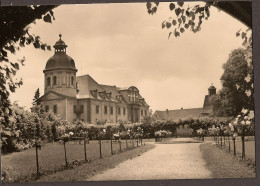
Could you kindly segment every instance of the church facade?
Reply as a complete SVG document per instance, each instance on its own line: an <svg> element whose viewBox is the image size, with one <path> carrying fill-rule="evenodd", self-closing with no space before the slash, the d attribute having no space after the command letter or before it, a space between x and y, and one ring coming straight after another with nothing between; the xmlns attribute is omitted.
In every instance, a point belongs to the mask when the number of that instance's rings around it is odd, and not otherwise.
<svg viewBox="0 0 260 186"><path fill-rule="evenodd" d="M74 60L69 56L66 53L67 46L62 39L60 34L60 39L54 44L55 54L47 61L44 71L43 69L44 77L44 95L40 99L44 110L47 111L52 110L55 114L60 115L61 118L72 123L76 120L81 120L87 123L97 124L98 123L117 123L121 121L134 123L141 122L143 118L149 113L149 106L141 95L137 87L133 86L122 88L115 86L99 84L89 75L77 76L77 71Z"/></svg>

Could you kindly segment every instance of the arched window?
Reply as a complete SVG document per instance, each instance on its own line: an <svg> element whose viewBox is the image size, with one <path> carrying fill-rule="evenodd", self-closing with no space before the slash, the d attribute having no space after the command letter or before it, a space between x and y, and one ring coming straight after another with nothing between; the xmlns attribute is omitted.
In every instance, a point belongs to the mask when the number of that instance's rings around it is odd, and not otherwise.
<svg viewBox="0 0 260 186"><path fill-rule="evenodd" d="M74 85L74 77L72 75L71 80L71 85Z"/></svg>
<svg viewBox="0 0 260 186"><path fill-rule="evenodd" d="M57 85L57 77L55 75L53 78L53 85Z"/></svg>
<svg viewBox="0 0 260 186"><path fill-rule="evenodd" d="M47 79L47 86L50 86L51 82L51 80L49 76Z"/></svg>

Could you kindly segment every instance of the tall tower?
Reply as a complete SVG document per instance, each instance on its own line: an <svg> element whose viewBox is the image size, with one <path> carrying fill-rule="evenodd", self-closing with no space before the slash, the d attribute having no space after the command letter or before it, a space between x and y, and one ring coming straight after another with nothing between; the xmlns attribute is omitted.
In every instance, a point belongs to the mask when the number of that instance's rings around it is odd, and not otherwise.
<svg viewBox="0 0 260 186"><path fill-rule="evenodd" d="M216 94L216 89L213 85L213 82L210 87L208 89L208 95L211 96L215 94Z"/></svg>
<svg viewBox="0 0 260 186"><path fill-rule="evenodd" d="M76 69L74 60L69 56L66 54L66 50L67 46L63 40L61 39L62 35L60 33L59 35L60 39L56 42L54 46L55 52L53 56L47 61L45 69L43 71L45 78L44 89L44 93L46 93L49 91L53 91L67 96L76 97L76 75L77 69Z"/></svg>

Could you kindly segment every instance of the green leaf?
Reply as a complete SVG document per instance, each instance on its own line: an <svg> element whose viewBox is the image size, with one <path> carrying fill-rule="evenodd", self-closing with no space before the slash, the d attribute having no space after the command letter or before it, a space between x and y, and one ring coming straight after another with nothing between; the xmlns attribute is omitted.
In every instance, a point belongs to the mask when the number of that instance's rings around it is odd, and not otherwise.
<svg viewBox="0 0 260 186"><path fill-rule="evenodd" d="M187 30L189 28L189 24L185 24L184 28L185 27Z"/></svg>
<svg viewBox="0 0 260 186"><path fill-rule="evenodd" d="M171 26L171 23L170 22L166 22L166 26L168 30Z"/></svg>
<svg viewBox="0 0 260 186"><path fill-rule="evenodd" d="M177 22L176 20L173 20L172 23L174 26L178 23Z"/></svg>
<svg viewBox="0 0 260 186"><path fill-rule="evenodd" d="M184 2L177 2L177 3L181 8L184 4Z"/></svg>
<svg viewBox="0 0 260 186"><path fill-rule="evenodd" d="M165 27L165 20L162 24L162 29L166 28Z"/></svg>
<svg viewBox="0 0 260 186"><path fill-rule="evenodd" d="M51 20L51 16L52 15L48 14L44 16L43 19L46 23L47 22L51 23L52 21Z"/></svg>
<svg viewBox="0 0 260 186"><path fill-rule="evenodd" d="M178 17L181 12L181 10L182 9L178 8L176 10L175 8L175 13Z"/></svg>
<svg viewBox="0 0 260 186"><path fill-rule="evenodd" d="M170 32L168 38L169 39L172 33L173 32Z"/></svg>
<svg viewBox="0 0 260 186"><path fill-rule="evenodd" d="M185 30L184 28L180 28L180 32L182 33L186 31Z"/></svg>
<svg viewBox="0 0 260 186"><path fill-rule="evenodd" d="M173 3L172 2L169 6L169 7L171 11L175 9L175 4Z"/></svg>
<svg viewBox="0 0 260 186"><path fill-rule="evenodd" d="M186 21L186 17L184 16L182 16L182 20L184 24Z"/></svg>
<svg viewBox="0 0 260 186"><path fill-rule="evenodd" d="M152 9L152 13L156 13L157 9L157 7L153 7Z"/></svg>
<svg viewBox="0 0 260 186"><path fill-rule="evenodd" d="M147 5L147 9L150 9L152 6L151 2L147 2L146 7Z"/></svg>

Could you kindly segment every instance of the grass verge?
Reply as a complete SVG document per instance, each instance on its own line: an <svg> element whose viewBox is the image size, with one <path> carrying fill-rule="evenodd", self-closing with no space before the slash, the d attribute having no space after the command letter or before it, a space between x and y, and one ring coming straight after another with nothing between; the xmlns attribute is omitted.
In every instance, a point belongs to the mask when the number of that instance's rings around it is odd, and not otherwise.
<svg viewBox="0 0 260 186"><path fill-rule="evenodd" d="M85 181L89 178L105 170L113 168L119 164L129 159L133 159L135 157L139 156L143 153L154 148L156 146L151 144L145 144L147 145L141 147L135 148L131 150L121 152L112 156L101 158L103 159L97 159L89 163L76 167L73 169L69 169L49 175L45 176L43 176L36 182L59 182L80 181Z"/></svg>
<svg viewBox="0 0 260 186"><path fill-rule="evenodd" d="M36 178L36 166L35 147L27 150L4 155L1 156L1 161L2 175L4 174L6 178L3 182L25 182L33 180ZM57 142L45 144L39 152L39 159L40 173L41 175L52 174L56 172L63 171L65 167L64 149L63 144ZM67 158L70 165L74 166L81 165L84 161L84 148L83 144L76 144L73 142L69 142L66 144L67 154ZM86 145L87 157L90 162L100 157L99 146L98 141L92 141ZM105 157L111 156L111 146L110 141L102 141L102 156ZM120 147L118 142L113 142L113 153L120 153ZM122 139L121 150L126 150L126 141ZM128 140L128 147L133 149L133 144Z"/></svg>
<svg viewBox="0 0 260 186"><path fill-rule="evenodd" d="M214 178L252 178L256 177L255 170L248 167L242 162L240 161L231 154L227 153L214 145L210 143L205 143L200 145L200 149L206 162L206 165L209 170L211 170L213 179Z"/></svg>

